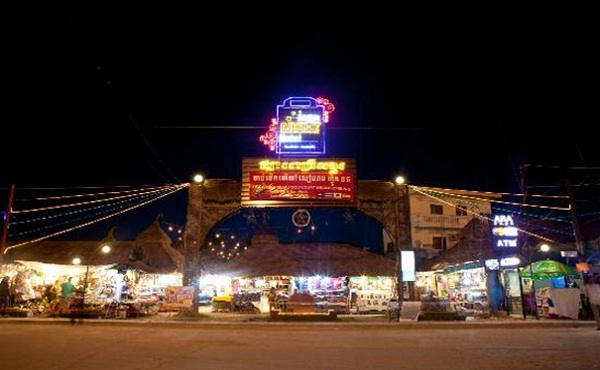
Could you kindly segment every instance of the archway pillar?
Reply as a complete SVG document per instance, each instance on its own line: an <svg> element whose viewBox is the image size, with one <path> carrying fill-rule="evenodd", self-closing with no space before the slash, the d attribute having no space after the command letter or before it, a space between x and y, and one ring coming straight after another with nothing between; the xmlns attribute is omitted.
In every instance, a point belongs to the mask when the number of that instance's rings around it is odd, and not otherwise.
<svg viewBox="0 0 600 370"><path fill-rule="evenodd" d="M404 184L399 185L391 182L377 181L359 181L357 194L358 204L358 209L367 215L379 221L384 229L388 232L394 244L394 252L396 263L396 280L397 296L400 309L401 308L404 295L403 291L402 268L402 257L401 250L412 250L412 244L410 232L410 213L409 206L408 185Z"/></svg>

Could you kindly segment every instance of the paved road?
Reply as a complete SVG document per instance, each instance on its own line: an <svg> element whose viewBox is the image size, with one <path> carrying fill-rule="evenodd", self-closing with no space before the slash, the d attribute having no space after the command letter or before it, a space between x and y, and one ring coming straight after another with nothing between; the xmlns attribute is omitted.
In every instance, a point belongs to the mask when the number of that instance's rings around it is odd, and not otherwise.
<svg viewBox="0 0 600 370"><path fill-rule="evenodd" d="M600 369L600 333L591 323L550 325L517 324L420 324L389 322L336 323L332 322L307 323L241 322L216 321L197 323L157 322L153 321L121 322L102 320L88 320L81 324L71 325L68 320L44 321L0 319L0 367L4 369L124 369L223 369L329 370L342 369L478 369L511 369L560 369L587 370Z"/></svg>

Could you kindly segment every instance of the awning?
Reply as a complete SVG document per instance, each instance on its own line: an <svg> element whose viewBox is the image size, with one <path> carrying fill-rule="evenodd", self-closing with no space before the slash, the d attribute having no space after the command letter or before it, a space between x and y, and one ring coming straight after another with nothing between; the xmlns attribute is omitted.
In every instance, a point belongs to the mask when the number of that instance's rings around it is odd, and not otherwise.
<svg viewBox="0 0 600 370"><path fill-rule="evenodd" d="M535 261L521 268L520 273L520 278L528 278L541 280L542 279L549 279L559 277L566 277L575 278L579 276L579 273L572 267L558 261L547 259L548 260Z"/></svg>

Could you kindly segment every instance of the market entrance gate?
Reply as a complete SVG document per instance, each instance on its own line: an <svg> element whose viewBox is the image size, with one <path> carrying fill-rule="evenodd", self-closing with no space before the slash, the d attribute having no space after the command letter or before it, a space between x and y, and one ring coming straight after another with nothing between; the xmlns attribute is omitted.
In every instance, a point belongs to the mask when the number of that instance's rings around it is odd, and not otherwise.
<svg viewBox="0 0 600 370"><path fill-rule="evenodd" d="M183 241L184 267L183 274L183 284L190 286L200 275L200 257L199 248L203 245L209 231L220 222L243 208L241 204L242 183L236 180L208 179L201 183L192 183L189 187L187 215ZM364 180L357 182L356 196L357 200L356 205L351 207L380 222L393 241L396 261L400 262L400 250L411 248L408 194L408 186L404 184L398 185L388 181ZM402 297L400 283L398 296ZM319 207L318 201L314 203L314 208ZM400 267L398 263L396 272L400 273ZM302 209L311 207L303 204ZM344 204L341 208L351 208Z"/></svg>

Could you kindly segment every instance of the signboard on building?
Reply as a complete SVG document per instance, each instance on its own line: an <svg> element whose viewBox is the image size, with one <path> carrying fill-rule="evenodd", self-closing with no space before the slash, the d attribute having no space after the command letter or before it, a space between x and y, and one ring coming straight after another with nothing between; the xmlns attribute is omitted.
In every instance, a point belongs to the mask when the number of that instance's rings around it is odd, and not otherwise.
<svg viewBox="0 0 600 370"><path fill-rule="evenodd" d="M298 206L303 204L314 206L348 206L356 203L356 182L355 161L351 159L341 159L329 158L325 159L311 158L281 158L277 159L259 158L244 158L242 169L242 206L249 206L265 205L274 206Z"/></svg>
<svg viewBox="0 0 600 370"><path fill-rule="evenodd" d="M329 121L330 113L334 111L335 107L328 99L307 97L289 97L277 106L277 114L266 133L260 136L260 141L267 146L278 155L305 156L317 156L326 154L326 125Z"/></svg>
<svg viewBox="0 0 600 370"><path fill-rule="evenodd" d="M510 214L493 214L492 217L491 227L492 241L492 246L494 250L503 252L510 251L511 253L518 249L518 243L519 231L515 224L514 217Z"/></svg>
<svg viewBox="0 0 600 370"><path fill-rule="evenodd" d="M497 259L487 259L484 261L485 267L488 270L499 270L500 265L499 264L499 260Z"/></svg>
<svg viewBox="0 0 600 370"><path fill-rule="evenodd" d="M175 309L175 310L183 308L191 309L193 304L194 287L190 286L167 286L165 290L165 299L162 305L163 309Z"/></svg>

